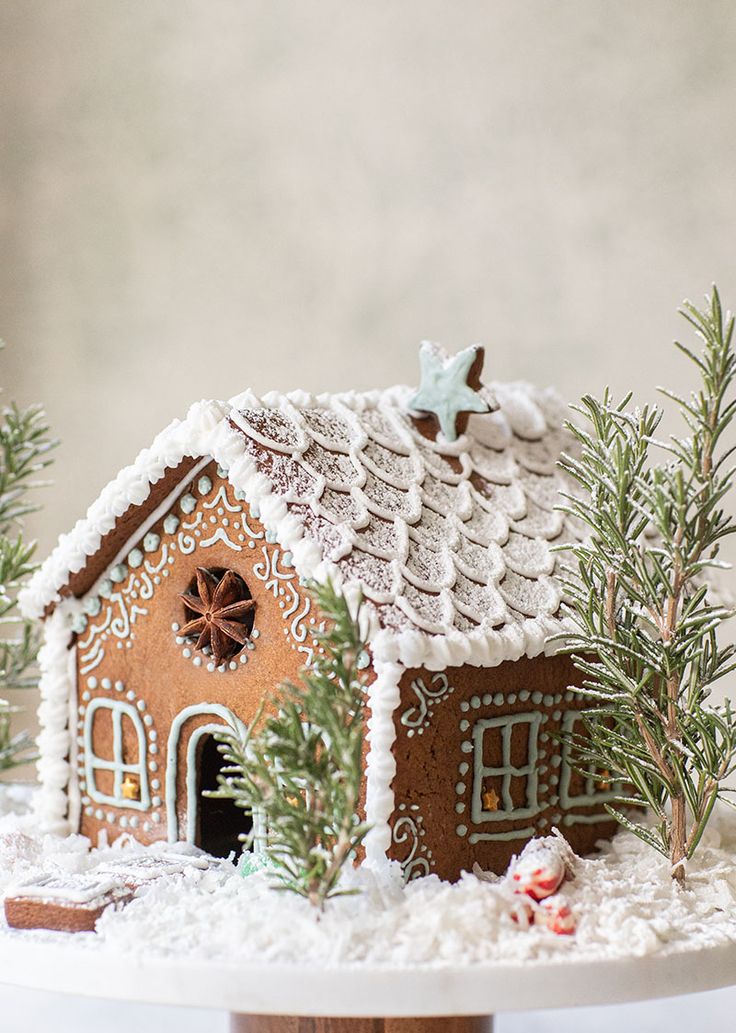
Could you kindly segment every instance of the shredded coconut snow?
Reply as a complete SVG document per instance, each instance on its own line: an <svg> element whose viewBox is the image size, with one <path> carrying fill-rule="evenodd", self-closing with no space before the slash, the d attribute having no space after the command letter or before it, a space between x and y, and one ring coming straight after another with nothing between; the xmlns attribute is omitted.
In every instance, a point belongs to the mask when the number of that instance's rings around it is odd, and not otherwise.
<svg viewBox="0 0 736 1033"><path fill-rule="evenodd" d="M262 869L244 878L228 860L207 871L198 870L159 879L121 911L108 910L99 921L97 934L75 934L73 944L115 953L134 951L137 956L179 957L336 966L340 965L445 966L487 964L497 961L568 962L660 955L736 942L736 816L724 807L716 813L683 890L670 879L667 862L628 833L619 833L595 858L578 860L574 880L564 884L564 895L578 923L575 936L557 936L542 927L522 929L510 919L506 894L501 885L466 875L454 886L432 875L403 886L398 866L350 871L343 885L362 892L330 901L320 916L305 901L269 888L268 872ZM113 859L172 849L164 844L147 848L124 838L111 847L90 850L84 837L37 836L33 818L18 814L24 801L15 791L0 790L0 807L14 811L0 818L0 893L11 884L43 872L80 873ZM9 930L2 920L0 935L69 943L69 934Z"/></svg>

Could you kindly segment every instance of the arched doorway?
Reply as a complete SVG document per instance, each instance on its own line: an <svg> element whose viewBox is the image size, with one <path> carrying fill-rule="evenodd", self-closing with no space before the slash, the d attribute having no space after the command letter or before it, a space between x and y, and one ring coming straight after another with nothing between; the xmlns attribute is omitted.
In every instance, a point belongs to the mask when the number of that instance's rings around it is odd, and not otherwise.
<svg viewBox="0 0 736 1033"><path fill-rule="evenodd" d="M167 746L166 773L166 798L168 838L171 843L181 840L197 845L204 845L200 843L200 809L219 803L201 795L204 790L217 788L217 775L222 765L222 759L217 750L217 736L226 726L244 736L245 727L232 711L224 705L206 703L187 706L176 715L170 729ZM239 814L242 830L247 830L247 820L241 810ZM204 783L201 771L203 753L207 766ZM211 743L205 754L205 745L209 739ZM211 811L207 822L215 820Z"/></svg>
<svg viewBox="0 0 736 1033"><path fill-rule="evenodd" d="M225 762L218 748L218 742L214 734L205 734L200 738L197 760L198 792L195 844L213 856L226 857L233 851L238 855L243 846L240 836L251 832L253 824L252 818L229 798L213 798L207 794L218 789L218 777Z"/></svg>

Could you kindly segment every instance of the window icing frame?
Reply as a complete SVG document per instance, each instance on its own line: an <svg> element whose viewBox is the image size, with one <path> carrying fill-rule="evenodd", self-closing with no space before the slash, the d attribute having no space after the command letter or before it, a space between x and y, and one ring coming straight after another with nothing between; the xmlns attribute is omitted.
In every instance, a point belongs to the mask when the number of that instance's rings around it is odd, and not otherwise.
<svg viewBox="0 0 736 1033"><path fill-rule="evenodd" d="M537 767L539 734L543 716L538 712L524 712L478 720L472 730L473 754L473 783L471 807L471 821L476 825L492 822L527 820L539 814L542 808L539 802L539 775ZM512 738L514 727L521 724L529 725L528 763L521 767L514 766L511 762ZM486 731L495 728L501 729L502 766L489 768L483 764L483 749ZM486 779L499 777L503 779L501 797L504 806L495 811L485 811L482 800L483 784ZM526 778L526 807L514 807L511 795L511 779L515 777Z"/></svg>
<svg viewBox="0 0 736 1033"><path fill-rule="evenodd" d="M88 704L85 715L84 736L86 792L94 802L119 808L143 811L150 809L151 803L148 781L147 764L147 739L142 719L135 706L124 700L97 697ZM113 735L113 759L109 760L98 756L94 751L93 732L95 715L102 709L110 710ZM138 762L125 764L123 757L123 717L128 717L134 726L138 742ZM126 774L137 775L139 782L140 800L129 799L122 796L122 783ZM113 795L103 793L97 787L96 776L97 771L111 771L113 775Z"/></svg>
<svg viewBox="0 0 736 1033"><path fill-rule="evenodd" d="M596 789L597 784L591 769L584 782L584 792L570 795L570 786L573 770L570 760L571 749L567 736L573 731L575 724L582 718L582 712L578 710L567 710L562 717L561 730L563 738L561 756L559 792L560 806L565 811L580 807L593 807L613 802L620 794L620 790L612 788L608 790ZM576 822L592 822L609 819L608 812L602 814L588 815L567 815L566 824Z"/></svg>

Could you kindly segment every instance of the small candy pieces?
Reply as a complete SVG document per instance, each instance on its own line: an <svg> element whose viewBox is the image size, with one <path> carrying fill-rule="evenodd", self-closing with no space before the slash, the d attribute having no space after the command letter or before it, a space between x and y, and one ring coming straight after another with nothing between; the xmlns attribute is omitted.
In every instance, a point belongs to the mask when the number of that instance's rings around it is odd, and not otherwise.
<svg viewBox="0 0 736 1033"><path fill-rule="evenodd" d="M512 882L514 892L526 894L537 902L556 893L563 882L572 872L574 854L562 836L552 836L536 838L529 841L519 856L512 859L506 877Z"/></svg>
<svg viewBox="0 0 736 1033"><path fill-rule="evenodd" d="M576 930L576 924L574 916L570 907L561 895L558 894L547 898L541 904L542 915L539 911L535 911L535 921L539 924L544 923L550 931L558 935L573 935Z"/></svg>
<svg viewBox="0 0 736 1033"><path fill-rule="evenodd" d="M575 933L576 923L571 908L558 891L564 882L573 876L575 855L563 837L557 834L531 840L519 856L513 858L505 875L502 880L483 872L476 863L473 870L478 879L494 883L508 901L510 918L524 930L533 925L543 926L558 935L569 935Z"/></svg>

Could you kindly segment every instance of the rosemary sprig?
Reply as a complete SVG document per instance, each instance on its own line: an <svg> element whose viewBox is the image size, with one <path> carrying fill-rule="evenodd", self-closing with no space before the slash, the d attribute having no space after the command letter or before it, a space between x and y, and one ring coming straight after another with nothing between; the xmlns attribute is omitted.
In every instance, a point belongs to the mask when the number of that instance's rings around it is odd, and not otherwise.
<svg viewBox="0 0 736 1033"><path fill-rule="evenodd" d="M327 899L346 892L337 885L341 871L360 846L369 828L358 815L363 764L365 675L360 668L366 645L361 636L358 615L353 615L344 597L330 583L312 588L312 595L325 623L315 636L320 647L311 665L303 669L300 685L285 683L274 696L264 701L249 731L230 730L222 738L220 747L227 764L219 779L219 788L213 795L230 798L250 816L266 813L265 851L272 863L276 887L305 897L320 910Z"/></svg>
<svg viewBox="0 0 736 1033"><path fill-rule="evenodd" d="M587 538L562 547L573 559L565 569L565 589L574 630L563 639L583 677L583 689L592 703L583 716L587 734L570 737L577 763L606 771L631 787L618 806L608 808L613 817L671 860L673 877L683 880L686 860L694 855L718 798L725 798L724 782L736 768L736 718L729 702L717 707L707 703L713 683L736 667L734 645L718 646L717 631L735 611L714 599L707 578L718 561L720 543L736 529L733 518L723 507L734 480L733 451L723 440L736 415L732 391L736 370L733 317L724 312L715 286L703 311L686 302L681 313L703 343L699 355L679 342L675 345L696 367L701 384L686 398L660 388L678 406L689 433L662 442L655 437L663 415L658 407L631 408L631 394L616 404L607 388L600 400L587 395L576 408L584 423L567 423L578 444L578 455L564 455L560 465L583 491L567 495L561 509L587 526ZM630 803L644 803L655 816L651 826L621 812ZM653 462L652 449L665 450L664 461Z"/></svg>

